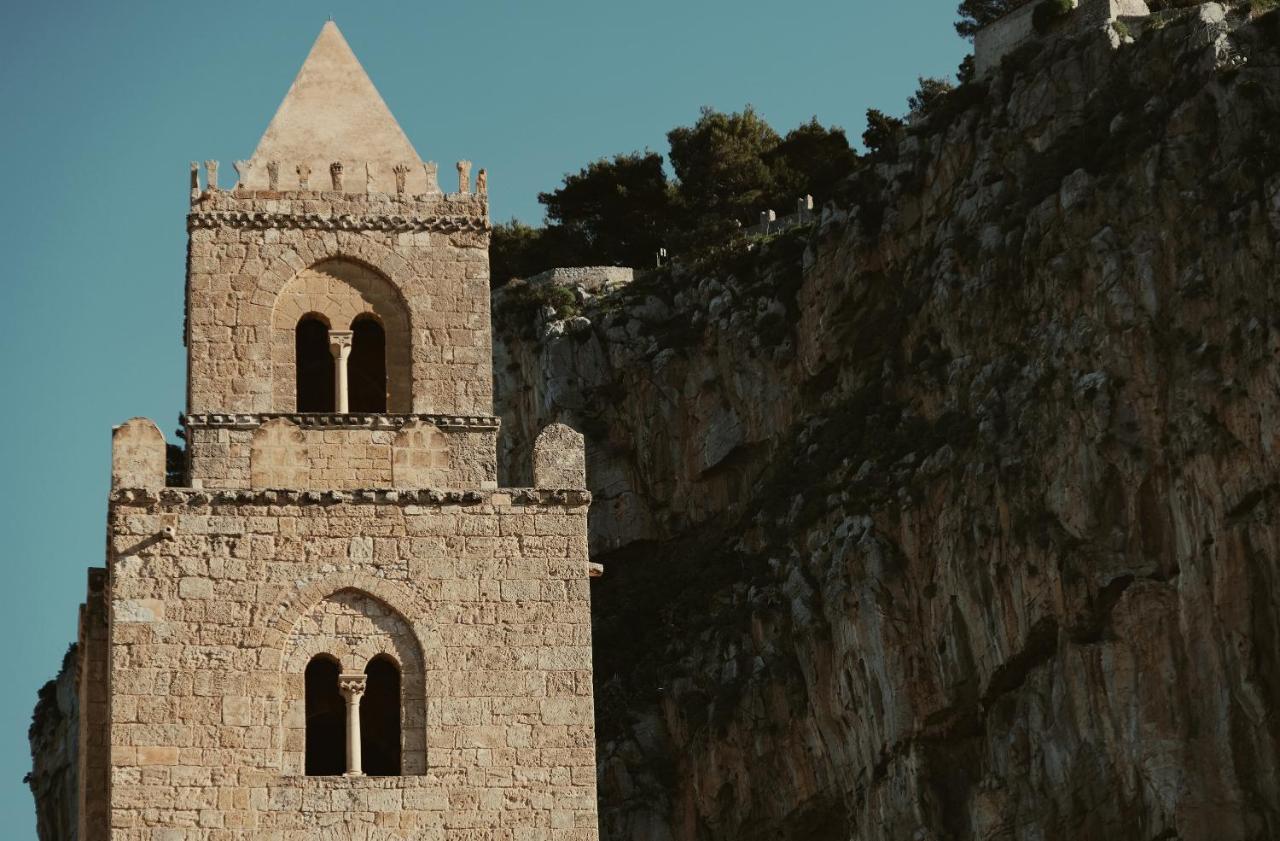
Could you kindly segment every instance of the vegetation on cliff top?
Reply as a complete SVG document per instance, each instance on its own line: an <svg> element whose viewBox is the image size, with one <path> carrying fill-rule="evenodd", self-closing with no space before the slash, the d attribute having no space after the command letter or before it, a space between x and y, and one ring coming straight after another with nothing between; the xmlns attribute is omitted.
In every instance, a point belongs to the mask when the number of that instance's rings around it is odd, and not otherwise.
<svg viewBox="0 0 1280 841"><path fill-rule="evenodd" d="M659 248L681 251L718 241L768 207L786 214L798 197L808 194L821 201L831 198L834 188L857 167L858 158L841 128L824 126L815 118L782 136L750 106L731 114L705 108L694 125L674 128L667 134L670 148L667 158L653 151L624 154L590 163L579 172L567 175L558 189L538 195L549 223L539 229L514 221L495 226L492 248L492 275L495 286L557 265L652 265ZM664 162L669 162L675 178L669 180Z"/></svg>
<svg viewBox="0 0 1280 841"><path fill-rule="evenodd" d="M705 107L693 126L676 127L667 133L670 149L666 158L654 151L634 152L592 162L578 172L566 175L559 188L538 195L548 217L545 227L533 227L514 220L494 227L491 251L491 275L494 287L557 266L592 265L651 266L660 248L673 255L702 252L756 222L760 211L773 208L780 216L792 212L797 199L809 194L818 204L841 197L855 187L850 178L873 163L894 160L907 128L904 121L874 109L867 110L867 126L861 138L868 154L860 155L850 146L843 128L824 126L816 117L781 136L750 105L739 112L726 113ZM923 78L907 105L915 116L936 113L956 86L944 79ZM968 62L960 70L961 81L968 79ZM664 165L668 161L675 178L669 178Z"/></svg>

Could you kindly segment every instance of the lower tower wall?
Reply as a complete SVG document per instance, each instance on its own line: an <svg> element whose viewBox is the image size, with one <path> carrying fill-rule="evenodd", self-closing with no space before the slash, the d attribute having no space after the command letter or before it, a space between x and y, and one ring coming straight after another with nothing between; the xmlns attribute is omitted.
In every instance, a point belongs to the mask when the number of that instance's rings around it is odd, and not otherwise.
<svg viewBox="0 0 1280 841"><path fill-rule="evenodd" d="M590 496L580 491L214 491L167 489L115 491L111 503L111 840L116 841L181 841L355 839L541 841L592 841L597 838L586 514ZM384 651L400 663L403 776L305 776L302 772L308 719L301 672L315 656L331 656L346 675Z"/></svg>

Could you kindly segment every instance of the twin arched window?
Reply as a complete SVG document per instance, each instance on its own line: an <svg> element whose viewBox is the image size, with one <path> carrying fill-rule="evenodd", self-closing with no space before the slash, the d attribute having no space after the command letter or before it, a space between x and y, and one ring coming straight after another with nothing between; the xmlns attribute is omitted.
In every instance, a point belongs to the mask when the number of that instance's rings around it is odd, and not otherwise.
<svg viewBox="0 0 1280 841"><path fill-rule="evenodd" d="M353 681L342 675L338 662L328 655L320 654L311 659L305 671L305 773L309 776L341 775L353 771L372 776L393 776L401 774L401 670L389 656L377 655L366 666L362 681ZM358 734L348 734L348 722L358 717Z"/></svg>
<svg viewBox="0 0 1280 841"><path fill-rule="evenodd" d="M307 314L300 319L295 329L295 356L296 412L337 412L336 387L336 365L345 363L349 393L348 411L354 413L385 413L387 409L386 333L376 318L366 314L357 317L351 324L351 351L346 360L336 359L331 349L329 325L317 314Z"/></svg>

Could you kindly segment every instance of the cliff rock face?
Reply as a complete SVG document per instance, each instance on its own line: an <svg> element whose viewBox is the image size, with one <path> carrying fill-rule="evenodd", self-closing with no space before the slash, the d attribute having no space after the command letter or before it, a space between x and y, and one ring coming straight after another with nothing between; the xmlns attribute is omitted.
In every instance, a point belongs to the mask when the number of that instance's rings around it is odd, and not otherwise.
<svg viewBox="0 0 1280 841"><path fill-rule="evenodd" d="M496 293L498 392L512 452L548 421L564 420L587 434L589 483L597 496L591 545L607 572L594 591L602 832L613 841L720 839L1259 839L1280 837L1280 12L1258 17L1210 4L1021 51L988 84L954 93L849 186L847 200L825 209L820 223L750 246L739 243L629 284L553 295L534 285Z"/></svg>
<svg viewBox="0 0 1280 841"><path fill-rule="evenodd" d="M36 804L38 838L53 841L75 841L78 835L79 795L77 782L79 762L79 698L77 687L80 664L80 649L73 645L65 657L57 677L47 682L40 690L29 732L33 766L25 781L31 788Z"/></svg>

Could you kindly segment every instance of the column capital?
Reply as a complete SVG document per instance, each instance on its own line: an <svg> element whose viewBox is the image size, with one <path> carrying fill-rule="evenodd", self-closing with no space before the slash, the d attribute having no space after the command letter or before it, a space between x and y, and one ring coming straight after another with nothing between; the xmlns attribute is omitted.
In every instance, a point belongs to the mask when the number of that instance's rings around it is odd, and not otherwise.
<svg viewBox="0 0 1280 841"><path fill-rule="evenodd" d="M329 337L330 349L335 357L349 353L352 345L353 331L347 330L343 331L337 330L329 330Z"/></svg>
<svg viewBox="0 0 1280 841"><path fill-rule="evenodd" d="M367 680L365 673L357 674L340 674L338 681L338 689L349 703L358 702L366 690Z"/></svg>

